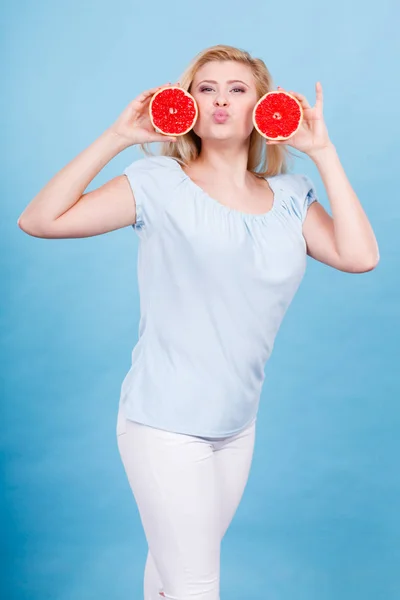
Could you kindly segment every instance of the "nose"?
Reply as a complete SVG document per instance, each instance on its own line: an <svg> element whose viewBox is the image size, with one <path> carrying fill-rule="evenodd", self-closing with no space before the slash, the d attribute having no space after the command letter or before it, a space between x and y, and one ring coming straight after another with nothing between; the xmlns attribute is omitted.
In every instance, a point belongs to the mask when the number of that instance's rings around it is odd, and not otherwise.
<svg viewBox="0 0 400 600"><path fill-rule="evenodd" d="M222 93L219 93L216 97L214 103L215 105L219 107L228 105L228 102L225 97Z"/></svg>

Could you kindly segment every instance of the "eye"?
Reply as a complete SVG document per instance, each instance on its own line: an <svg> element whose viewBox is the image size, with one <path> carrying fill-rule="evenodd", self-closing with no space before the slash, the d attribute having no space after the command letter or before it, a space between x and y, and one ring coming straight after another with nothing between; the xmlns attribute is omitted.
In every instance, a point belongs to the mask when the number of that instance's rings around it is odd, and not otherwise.
<svg viewBox="0 0 400 600"><path fill-rule="evenodd" d="M208 90L213 89L213 88L206 86L200 88L200 92L202 92ZM241 92L245 93L245 90L243 88L237 87L238 88L233 88L233 90L237 90Z"/></svg>

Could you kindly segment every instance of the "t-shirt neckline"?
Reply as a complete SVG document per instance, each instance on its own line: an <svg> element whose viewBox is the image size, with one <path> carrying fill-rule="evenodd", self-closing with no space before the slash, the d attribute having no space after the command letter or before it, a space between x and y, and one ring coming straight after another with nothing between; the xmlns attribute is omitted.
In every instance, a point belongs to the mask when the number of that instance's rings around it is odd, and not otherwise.
<svg viewBox="0 0 400 600"><path fill-rule="evenodd" d="M219 207L224 211L231 214L237 214L243 218L254 220L263 220L270 217L277 209L277 190L273 187L272 180L277 176L267 177L263 177L267 182L273 194L273 200L271 208L267 211L263 213L248 213L228 206L222 203L211 196L200 186L197 184L187 175L178 161L171 157L174 162L184 177L185 177L193 188L199 191L211 202Z"/></svg>

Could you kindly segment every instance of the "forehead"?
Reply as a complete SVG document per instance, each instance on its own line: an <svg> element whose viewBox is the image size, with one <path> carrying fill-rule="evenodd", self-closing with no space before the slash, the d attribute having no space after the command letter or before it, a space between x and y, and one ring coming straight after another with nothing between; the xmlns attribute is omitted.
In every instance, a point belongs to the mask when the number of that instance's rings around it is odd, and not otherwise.
<svg viewBox="0 0 400 600"><path fill-rule="evenodd" d="M210 61L199 68L196 73L193 82L195 84L205 79L214 80L222 84L230 80L236 80L238 79L243 81L249 85L253 85L253 75L250 67L242 63L234 61Z"/></svg>

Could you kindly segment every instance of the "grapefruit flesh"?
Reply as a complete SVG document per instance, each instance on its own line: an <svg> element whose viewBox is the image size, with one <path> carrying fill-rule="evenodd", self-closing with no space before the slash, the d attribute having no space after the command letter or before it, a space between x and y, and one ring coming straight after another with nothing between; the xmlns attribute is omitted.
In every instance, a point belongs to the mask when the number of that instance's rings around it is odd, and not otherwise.
<svg viewBox="0 0 400 600"><path fill-rule="evenodd" d="M253 110L253 123L256 129L261 135L267 139L280 141L288 139L294 135L300 127L303 117L303 110L299 101L292 95L286 92L280 91L273 91L266 94L259 99Z"/></svg>
<svg viewBox="0 0 400 600"><path fill-rule="evenodd" d="M153 126L157 132L166 135L180 136L189 132L195 125L198 115L198 109L196 101L190 93L177 86L170 86L162 88L155 93L150 101L149 110L150 119Z"/></svg>

